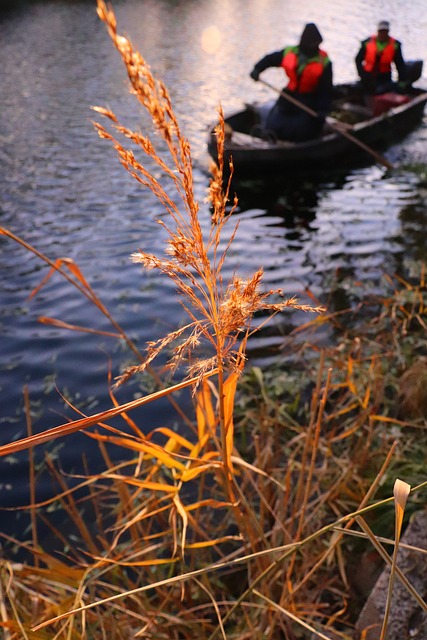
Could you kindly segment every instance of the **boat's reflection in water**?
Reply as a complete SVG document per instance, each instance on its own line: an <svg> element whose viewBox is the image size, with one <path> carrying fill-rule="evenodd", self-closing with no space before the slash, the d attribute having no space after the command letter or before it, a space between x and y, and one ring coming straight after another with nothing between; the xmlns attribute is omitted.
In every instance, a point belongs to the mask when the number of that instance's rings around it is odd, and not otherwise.
<svg viewBox="0 0 427 640"><path fill-rule="evenodd" d="M274 217L274 225L290 228L300 227L309 227L316 217L320 198L326 191L342 189L346 182L347 174L336 170L332 173L307 171L287 175L283 173L278 175L262 176L240 179L236 177L232 178L230 193L238 195L238 213L254 209L264 210L264 215Z"/></svg>

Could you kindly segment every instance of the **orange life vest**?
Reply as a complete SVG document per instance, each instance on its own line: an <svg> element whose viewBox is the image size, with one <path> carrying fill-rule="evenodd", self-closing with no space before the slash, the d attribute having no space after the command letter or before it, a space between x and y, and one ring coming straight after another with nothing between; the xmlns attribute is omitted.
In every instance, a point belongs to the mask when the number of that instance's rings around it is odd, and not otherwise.
<svg viewBox="0 0 427 640"><path fill-rule="evenodd" d="M328 54L324 51L319 49L318 53L315 57L309 58L303 67L299 67L299 51L297 46L287 47L284 51L281 65L284 69L289 79L287 87L290 91L297 91L300 93L310 93L316 90L321 76L326 65L329 61Z"/></svg>
<svg viewBox="0 0 427 640"><path fill-rule="evenodd" d="M379 56L378 61L378 67L377 69L379 73L389 73L391 70L391 64L394 60L396 48L395 45L395 39L390 37L387 44L384 49L380 52L377 47L377 41L376 36L372 36L365 46L364 71L371 73L376 67L377 56Z"/></svg>

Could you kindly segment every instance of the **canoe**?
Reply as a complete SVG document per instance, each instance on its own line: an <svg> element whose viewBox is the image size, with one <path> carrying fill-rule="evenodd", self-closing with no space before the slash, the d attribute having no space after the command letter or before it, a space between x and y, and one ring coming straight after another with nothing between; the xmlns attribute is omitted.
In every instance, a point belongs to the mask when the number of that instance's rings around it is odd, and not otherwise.
<svg viewBox="0 0 427 640"><path fill-rule="evenodd" d="M334 89L334 99L330 115L320 136L304 142L291 142L277 139L262 127L262 123L275 100L262 104L246 104L243 109L225 116L225 167L232 157L235 174L239 175L284 170L297 170L303 168L322 168L371 162L375 162L375 157L336 130L337 121L346 123L346 128L351 137L356 138L369 147L378 151L401 139L421 122L427 100L427 90L411 87L409 94L401 95L392 93L375 96L373 105L366 107L364 98L356 84L337 85ZM211 156L217 161L217 150L215 129L216 123L208 129L207 147Z"/></svg>

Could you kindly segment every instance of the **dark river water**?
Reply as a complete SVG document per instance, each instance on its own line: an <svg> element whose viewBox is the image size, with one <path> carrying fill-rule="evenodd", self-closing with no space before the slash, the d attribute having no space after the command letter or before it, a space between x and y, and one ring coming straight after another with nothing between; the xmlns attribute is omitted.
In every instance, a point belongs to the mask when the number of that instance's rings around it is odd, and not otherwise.
<svg viewBox="0 0 427 640"><path fill-rule="evenodd" d="M62 1L18 2L0 10L1 63L2 67L0 129L0 223L51 258L70 257L77 263L108 309L140 348L184 323L184 315L171 284L152 271L145 273L128 258L139 247L159 253L164 249L165 231L155 220L166 215L152 194L130 179L107 143L98 138L91 123L91 105L110 106L128 126L139 128L145 117L128 91L126 75L118 56L96 14L94 1ZM425 234L427 191L426 119L415 132L385 153L397 169L388 172L380 165L363 166L351 171L278 178L239 185L240 205L234 217L241 222L225 274L249 275L261 264L265 269L265 288L280 288L306 302L306 289L331 306L342 304L356 287L366 292L383 293L386 273L409 274L415 263L426 258ZM370 35L379 19L390 19L393 35L402 41L405 58L427 60L427 14L424 0L384 0L381 5L365 0L296 3L279 0L117 0L114 4L120 30L130 38L168 88L183 132L189 140L193 151L195 188L203 229L209 229L210 213L205 200L209 180L205 136L220 101L227 112L247 101L270 98L269 90L248 78L251 67L263 54L296 42L305 22L316 21L334 66L335 82L355 80L354 57L361 39ZM109 331L108 321L57 275L31 301L28 296L48 271L41 261L13 241L0 237L0 443L24 436L27 428L23 407L23 390L26 386L31 401L34 431L58 425L74 414L64 406L61 392L88 414L110 407L107 375L110 362L113 377L133 358L124 345L110 338L61 330L37 323L38 316L54 317L70 323ZM4 506L26 501L27 454L0 459L0 501ZM249 352L262 365L279 356L275 350L287 332L308 318L297 313L287 313L249 345ZM83 451L97 464L92 442L80 433L66 440L59 457L65 470L75 469ZM167 403L152 407L139 418L145 430L177 420ZM141 393L135 381L117 392L118 401L127 401ZM281 71L268 70L264 78L282 87ZM204 47L207 33L213 35L217 48Z"/></svg>

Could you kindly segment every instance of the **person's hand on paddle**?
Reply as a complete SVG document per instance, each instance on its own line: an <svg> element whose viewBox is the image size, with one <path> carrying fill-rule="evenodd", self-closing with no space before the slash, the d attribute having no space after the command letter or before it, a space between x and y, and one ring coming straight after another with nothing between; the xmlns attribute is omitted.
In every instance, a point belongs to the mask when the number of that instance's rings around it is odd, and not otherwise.
<svg viewBox="0 0 427 640"><path fill-rule="evenodd" d="M338 120L332 117L328 116L327 118L326 116L326 123L332 127L334 129L342 131L348 131L352 129L352 125L349 123Z"/></svg>
<svg viewBox="0 0 427 640"><path fill-rule="evenodd" d="M255 81L258 81L260 73L254 68L250 73L250 77Z"/></svg>

